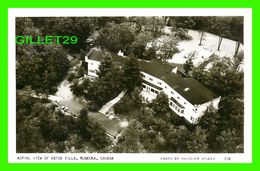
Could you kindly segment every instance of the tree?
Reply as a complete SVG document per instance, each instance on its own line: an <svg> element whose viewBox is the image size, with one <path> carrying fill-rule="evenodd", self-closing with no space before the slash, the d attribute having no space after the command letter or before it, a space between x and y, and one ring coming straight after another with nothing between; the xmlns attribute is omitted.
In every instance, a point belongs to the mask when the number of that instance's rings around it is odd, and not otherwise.
<svg viewBox="0 0 260 171"><path fill-rule="evenodd" d="M80 96L84 95L84 90L80 85L79 87L78 82L74 82L70 87L70 89L72 92L76 97L80 97Z"/></svg>
<svg viewBox="0 0 260 171"><path fill-rule="evenodd" d="M82 138L84 140L88 140L93 146L95 148L98 150L102 150L101 149L106 147L106 146L110 145L111 141L108 138L106 134L104 129L101 128L101 126L88 118L88 112L89 112L87 108L82 108L84 109L81 109L79 118L78 119L77 123L79 134Z"/></svg>
<svg viewBox="0 0 260 171"><path fill-rule="evenodd" d="M186 75L188 75L191 70L192 72L193 66L192 58L188 58L190 59L186 60L185 64L183 66L184 70Z"/></svg>
<svg viewBox="0 0 260 171"><path fill-rule="evenodd" d="M168 39L163 39L163 41L158 43L159 44L157 48L159 52L158 53L159 58L164 61L167 61L165 60L172 58L174 54L179 52L179 49L177 47L177 43L178 43L175 37L172 37Z"/></svg>
<svg viewBox="0 0 260 171"><path fill-rule="evenodd" d="M156 115L165 115L169 110L169 100L167 95L163 93L161 93L157 95L156 99L153 100L149 105L154 111Z"/></svg>
<svg viewBox="0 0 260 171"><path fill-rule="evenodd" d="M119 102L115 104L113 108L114 108L115 115L116 114L124 115L127 114L127 115L132 113L133 108L132 107L132 103L133 103L131 98L129 97L131 96L125 95Z"/></svg>
<svg viewBox="0 0 260 171"><path fill-rule="evenodd" d="M124 87L123 82L123 77L122 79L123 72L121 68L119 67L121 66L114 66L116 67L112 67L108 73L106 74L104 78L101 79L103 80L109 83L109 84L111 88L109 91L111 91L110 93L114 94L116 96L122 91Z"/></svg>
<svg viewBox="0 0 260 171"><path fill-rule="evenodd" d="M235 56L234 55L233 66L235 72L239 72L239 71L241 68L240 67L244 59L244 53L245 52L241 51Z"/></svg>
<svg viewBox="0 0 260 171"><path fill-rule="evenodd" d="M150 31L155 38L161 36L162 32L162 28L163 29L165 25L163 19L158 17L147 17L147 24L145 24L144 29L146 31Z"/></svg>
<svg viewBox="0 0 260 171"><path fill-rule="evenodd" d="M39 126L38 128L37 122L31 120L26 122L25 122L17 128L16 134L17 132L16 139L16 151L19 153L35 153L44 152L45 150L46 142L42 136L41 137Z"/></svg>
<svg viewBox="0 0 260 171"><path fill-rule="evenodd" d="M96 149L100 150L110 145L111 144L111 140L109 138L106 134L105 130L101 128L101 126L97 123L96 123L91 120L88 124L88 126L91 131L91 143Z"/></svg>
<svg viewBox="0 0 260 171"><path fill-rule="evenodd" d="M75 96L78 97L82 97L80 96L86 97L88 96L88 92L89 88L91 85L91 81L87 78L86 78L81 82L79 84L79 81L76 81L71 84L70 89Z"/></svg>
<svg viewBox="0 0 260 171"><path fill-rule="evenodd" d="M70 73L67 79L69 82L72 82L76 77L74 73Z"/></svg>
<svg viewBox="0 0 260 171"><path fill-rule="evenodd" d="M77 69L76 78L83 78L85 73L85 70L83 66L80 66L78 70Z"/></svg>
<svg viewBox="0 0 260 171"><path fill-rule="evenodd" d="M223 37L226 37L231 39L237 41L235 48L235 51L234 56L236 56L239 50L240 44L243 43L243 17L192 17L193 20L195 24L192 29L199 30L200 30L200 41L199 45L201 45L205 35L204 33L207 31L212 33L215 34L219 35L218 47L217 48L219 51Z"/></svg>
<svg viewBox="0 0 260 171"><path fill-rule="evenodd" d="M101 78L105 76L114 66L112 62L112 58L110 53L106 53L105 52L104 57L99 66L97 74L99 78Z"/></svg>
<svg viewBox="0 0 260 171"><path fill-rule="evenodd" d="M234 128L238 131L242 133L243 132L244 118L244 101L242 100L240 95L232 95L232 94L225 97L222 97L219 103L219 108L218 112L221 118L223 124L223 128Z"/></svg>
<svg viewBox="0 0 260 171"><path fill-rule="evenodd" d="M119 24L111 23L106 27L102 28L99 32L99 36L97 38L96 43L103 48L107 49L112 52L116 52L116 53L120 50L124 51L122 52L127 52L129 47L133 43L135 35L135 31L136 31L134 23L128 22L127 22Z"/></svg>
<svg viewBox="0 0 260 171"><path fill-rule="evenodd" d="M111 23L119 24L125 22L127 22L127 18L125 17L95 17L97 23L97 27L100 28L101 28L105 27Z"/></svg>
<svg viewBox="0 0 260 171"><path fill-rule="evenodd" d="M193 69L193 73L192 74L194 78L217 94L218 95L222 96L226 96L230 94L234 94L243 92L243 72L236 71L233 67L234 66L232 62L228 59L224 59L217 61L213 62L212 67L208 70L204 70L205 66L197 66L199 67Z"/></svg>
<svg viewBox="0 0 260 171"><path fill-rule="evenodd" d="M175 34L176 37L181 40L191 40L192 38L189 34L188 36L188 31L189 30L180 28L178 29L177 30Z"/></svg>
<svg viewBox="0 0 260 171"><path fill-rule="evenodd" d="M208 29L213 25L215 17L210 17L200 16L198 17L192 17L193 20L195 24L194 23L193 29L198 30L199 32L200 39L199 42L199 46L203 45L202 44L202 41L205 40L206 35L205 33L210 30Z"/></svg>
<svg viewBox="0 0 260 171"><path fill-rule="evenodd" d="M161 134L161 132L158 132L152 129L147 129L149 130L144 130L140 137L142 139L142 143L144 147L146 152L149 153L160 153L162 152L161 149L165 140L164 139Z"/></svg>
<svg viewBox="0 0 260 171"><path fill-rule="evenodd" d="M128 59L122 69L123 70L123 74L122 76L123 80L123 84L126 90L130 93L136 88L134 87L140 87L142 82L142 77L140 72L140 68L139 67L138 62L134 57L130 57L130 59Z"/></svg>
<svg viewBox="0 0 260 171"><path fill-rule="evenodd" d="M60 46L56 45L44 45L40 46L36 45L32 45L28 50L26 46L23 54L18 54L16 69L17 75L17 89L21 89L25 86L30 86L35 89L41 92L47 92L54 93L53 88L57 86L63 79L67 73L69 66L69 62L66 56L64 50Z"/></svg>
<svg viewBox="0 0 260 171"><path fill-rule="evenodd" d="M230 29L229 20L228 22L227 18L217 17L215 18L214 19L214 23L211 27L210 30L219 36L218 44L217 49L218 50L220 50L221 44L224 37L228 37L230 36L230 32L231 28Z"/></svg>
<svg viewBox="0 0 260 171"><path fill-rule="evenodd" d="M68 36L75 36L78 38L78 42L75 44L63 44L63 46L71 51L71 52L76 53L80 52L81 49L85 50L87 46L87 42L86 41L89 36L94 32L96 26L96 22L94 18L92 17L48 17L43 20L43 21L40 29L44 35L52 34ZM39 19L43 19L41 17L37 18L33 20Z"/></svg>
<svg viewBox="0 0 260 171"><path fill-rule="evenodd" d="M204 130L199 127L196 127L193 131L189 131L185 126L178 126L180 127L171 128L167 135L166 136L166 140L164 144L164 152L183 153L203 153L207 152L206 133Z"/></svg>
<svg viewBox="0 0 260 171"><path fill-rule="evenodd" d="M243 139L239 133L234 129L229 129L222 131L220 135L216 138L217 142L219 142L220 146L220 147L224 153L242 153L243 151Z"/></svg>
<svg viewBox="0 0 260 171"><path fill-rule="evenodd" d="M57 142L64 141L68 138L69 132L68 128L66 126L62 125L60 125L57 121L51 120L49 117L48 120L41 120L40 129L41 127L41 133L45 139L49 140L47 141L52 141Z"/></svg>
<svg viewBox="0 0 260 171"><path fill-rule="evenodd" d="M202 45L202 42L205 37L205 32L208 32L219 35L219 38L218 45L217 49L220 49L221 43L224 37L237 41L236 47L235 48L235 52L234 56L236 56L238 52L241 43L243 43L243 17L236 16L218 17L209 16L205 17L206 16L196 16L194 17L170 17L170 20L174 31L178 30L180 28L187 29L191 29L198 30L199 32L200 40L199 45Z"/></svg>
<svg viewBox="0 0 260 171"><path fill-rule="evenodd" d="M188 29L186 30L192 29L195 25L194 19L191 17L186 17L180 16L182 17L170 17L174 19L175 19L176 23L176 27L179 28L178 31L180 28L184 29Z"/></svg>
<svg viewBox="0 0 260 171"><path fill-rule="evenodd" d="M23 153L34 152L44 152L46 143L45 139L42 136L40 132L39 124L40 120L37 116L41 114L42 113L46 114L47 111L45 109L41 103L39 103L39 99L32 98L29 94L24 93L25 89L24 91L19 90L17 91L16 100L16 133L16 148L17 152Z"/></svg>
<svg viewBox="0 0 260 171"><path fill-rule="evenodd" d="M141 94L140 96L141 91L137 86L131 94L131 98L133 99L133 107L137 108L135 109L140 109L142 105L142 101Z"/></svg>
<svg viewBox="0 0 260 171"><path fill-rule="evenodd" d="M96 109L113 99L122 91L125 86L123 84L122 70L118 67L114 66L116 67L113 67L108 70L108 67L107 69L103 68L101 73L104 74L105 71L106 73L106 74L100 78L98 78L94 81L90 83L86 90L87 92L86 96L87 100L90 100L92 104L90 105L94 108L91 109Z"/></svg>
<svg viewBox="0 0 260 171"><path fill-rule="evenodd" d="M15 27L16 35L17 36L31 36L35 42L36 36L40 36L43 34L35 28L31 18L25 17L16 17ZM22 45L18 45L17 43L16 48L16 59L17 59L25 54L26 52L31 50L32 48L31 46L20 44Z"/></svg>
<svg viewBox="0 0 260 171"><path fill-rule="evenodd" d="M219 131L222 127L221 123L222 124L220 116L217 110L216 111L213 107L209 107L205 112L204 114L201 118L198 125L203 129L206 130L207 134L206 141L208 145L208 147L210 152L219 152L219 145L216 141L216 138L219 133Z"/></svg>
<svg viewBox="0 0 260 171"><path fill-rule="evenodd" d="M80 111L80 116L78 118L77 123L78 127L77 127L79 135L84 139L90 139L91 137L91 133L88 128L89 119L88 116L88 112L89 112L87 108L82 108Z"/></svg>
<svg viewBox="0 0 260 171"><path fill-rule="evenodd" d="M232 17L230 23L230 28L233 28L230 30L232 37L232 39L236 41L237 43L236 42L234 57L238 54L240 46L240 44L244 42L244 18L242 17Z"/></svg>
<svg viewBox="0 0 260 171"><path fill-rule="evenodd" d="M134 56L140 59L151 60L151 59L156 57L156 50L154 46L153 38L150 32L140 32L136 37L134 42L132 43L131 48L131 53L135 55ZM149 45L151 44L152 46Z"/></svg>
<svg viewBox="0 0 260 171"><path fill-rule="evenodd" d="M131 45L131 50L134 55L138 58L143 59L145 58L145 53L147 50L146 51L147 43L148 43L152 40L152 36L150 32L140 32L136 37L134 42Z"/></svg>
<svg viewBox="0 0 260 171"><path fill-rule="evenodd" d="M119 153L137 153L144 152L144 148L141 142L140 136L142 133L142 128L141 124L137 121L134 121L130 123L130 124L125 130L122 136L119 140L115 148L114 147L114 152Z"/></svg>
<svg viewBox="0 0 260 171"><path fill-rule="evenodd" d="M138 88L134 88L136 89L130 94L126 94L119 102L114 105L114 109L115 113L120 114L125 114L130 115L131 118L136 112L137 111L139 111L142 105L142 102L140 94L140 90Z"/></svg>
<svg viewBox="0 0 260 171"><path fill-rule="evenodd" d="M209 150L212 152L237 152L243 150L243 126L244 116L243 103L238 95L230 95L225 97L222 97L220 102L218 111L212 110L211 108L206 111L204 115L200 120L199 124L202 128L206 130L207 134L207 142L209 145Z"/></svg>
<svg viewBox="0 0 260 171"><path fill-rule="evenodd" d="M190 139L191 140L187 141L187 152L190 153L204 153L208 151L208 145L206 139L207 135L205 130L201 129L201 127L197 126L193 132L192 131Z"/></svg>
<svg viewBox="0 0 260 171"><path fill-rule="evenodd" d="M154 39L155 38L159 37L162 33L162 30L165 25L163 19L158 17L129 17L129 21L133 22L135 23L137 28L137 32L150 32Z"/></svg>
<svg viewBox="0 0 260 171"><path fill-rule="evenodd" d="M162 152L180 153L187 152L187 141L189 138L190 133L186 127L184 126L180 126L176 128L171 128L166 136L166 141L164 145L164 151Z"/></svg>
<svg viewBox="0 0 260 171"><path fill-rule="evenodd" d="M55 106L43 99L34 98L30 97L31 92L28 94L23 92L26 90L19 90L19 92L17 95L17 115L18 115L16 128L17 134L17 151L21 152L30 153L37 153L42 152L40 153L48 152L47 146L52 143L53 144L52 149L53 151L58 150L58 144L68 139L69 133L68 125L60 124L62 119L55 110Z"/></svg>
<svg viewBox="0 0 260 171"><path fill-rule="evenodd" d="M156 49L153 47L149 47L149 48L145 50L144 55L144 59L146 60L150 60L156 57Z"/></svg>
<svg viewBox="0 0 260 171"><path fill-rule="evenodd" d="M200 30L199 33L200 38L199 45L200 46L202 46L202 41L205 40L206 35L204 30Z"/></svg>
<svg viewBox="0 0 260 171"><path fill-rule="evenodd" d="M215 89L215 92L220 95L225 96L226 96L233 93L240 92L243 90L243 73L241 72L235 72L233 68L232 69L232 64L229 60L229 62L224 61L220 61L213 64L212 68L209 71L210 75L209 80L209 85L211 85L212 89Z"/></svg>
<svg viewBox="0 0 260 171"><path fill-rule="evenodd" d="M170 121L170 123L176 126L185 125L187 124L187 122L185 118L181 117L178 115L174 113L170 113L170 116L168 120Z"/></svg>

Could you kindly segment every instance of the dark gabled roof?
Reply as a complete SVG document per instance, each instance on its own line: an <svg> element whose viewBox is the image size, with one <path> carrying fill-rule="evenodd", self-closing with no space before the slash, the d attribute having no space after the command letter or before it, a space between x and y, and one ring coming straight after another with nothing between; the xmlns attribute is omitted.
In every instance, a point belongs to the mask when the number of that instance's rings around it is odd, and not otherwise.
<svg viewBox="0 0 260 171"><path fill-rule="evenodd" d="M87 55L88 59L99 61L102 61L104 58L103 54L105 53L100 50L92 49L87 53L86 57Z"/></svg>
<svg viewBox="0 0 260 171"><path fill-rule="evenodd" d="M170 86L193 105L198 104L202 104L211 100L216 97L216 95L204 86L199 83L199 82L192 78L184 78L177 74L172 72L172 70L176 67L180 68L180 64L172 64L165 62L162 61L158 59L154 59L149 61L141 60L137 60L139 61L140 69L145 72L164 81L165 82ZM89 59L100 61L102 61L104 57L103 57L102 53L105 53L100 50L94 50L92 49L88 54ZM112 58L115 63L123 64L128 58L129 57L122 57L115 54L112 54Z"/></svg>
<svg viewBox="0 0 260 171"><path fill-rule="evenodd" d="M184 78L172 72L172 71L176 66L177 65L167 63L157 59L154 59L150 61L139 61L140 67L141 67L143 71L160 79L167 83L170 86L193 105L198 104L202 104L211 100L216 97L216 95L204 86L199 83L199 82L192 78ZM187 90L185 92L185 89L189 89Z"/></svg>
<svg viewBox="0 0 260 171"><path fill-rule="evenodd" d="M102 61L105 57L104 53L105 53L104 51L96 49L91 49L87 55L89 59L98 61ZM124 62L129 58L127 57L118 56L117 54L113 53L111 53L111 58L112 56L113 63L121 65L125 63Z"/></svg>

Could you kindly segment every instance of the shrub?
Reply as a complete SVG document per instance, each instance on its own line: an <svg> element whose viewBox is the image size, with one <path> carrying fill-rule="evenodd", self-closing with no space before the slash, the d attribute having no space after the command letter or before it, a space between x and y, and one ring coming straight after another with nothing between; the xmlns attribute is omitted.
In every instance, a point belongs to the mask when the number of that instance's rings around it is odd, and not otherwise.
<svg viewBox="0 0 260 171"><path fill-rule="evenodd" d="M175 36L181 40L191 40L192 38L189 34L188 36L188 31L185 29L178 29L175 34Z"/></svg>
<svg viewBox="0 0 260 171"><path fill-rule="evenodd" d="M74 80L72 79L75 79L75 74L74 73L70 73L67 80L70 82Z"/></svg>

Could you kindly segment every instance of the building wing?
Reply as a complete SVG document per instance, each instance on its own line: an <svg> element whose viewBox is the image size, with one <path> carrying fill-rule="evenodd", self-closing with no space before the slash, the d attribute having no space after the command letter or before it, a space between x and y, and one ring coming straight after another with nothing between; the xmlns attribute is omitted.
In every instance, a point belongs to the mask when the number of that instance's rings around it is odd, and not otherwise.
<svg viewBox="0 0 260 171"><path fill-rule="evenodd" d="M160 79L166 83L176 91L184 98L191 103L191 104L196 105L202 104L208 102L217 97L216 95L204 86L194 79L192 78L188 78L181 76L181 75L174 72L173 71L174 68L179 67L180 69L180 64L172 64L162 61L158 59L154 59L149 61L143 60L138 60L139 62L140 69L144 72L145 72L159 79ZM94 60L97 61L101 61L103 60L105 56L103 51L101 50L95 49L91 49L89 53L87 55L88 59ZM118 65L123 65L128 58L129 57L122 57L112 53L111 56L113 60L114 63Z"/></svg>
<svg viewBox="0 0 260 171"><path fill-rule="evenodd" d="M212 100L212 99L216 98L216 95L204 86L194 79L192 78L186 78L176 73L172 72L172 70L176 67L174 64L170 64L166 62L161 61L157 59L154 59L150 61L139 61L140 66L142 70L143 71L149 74L162 80L166 83L181 95L192 104L194 105L198 104L202 104Z"/></svg>

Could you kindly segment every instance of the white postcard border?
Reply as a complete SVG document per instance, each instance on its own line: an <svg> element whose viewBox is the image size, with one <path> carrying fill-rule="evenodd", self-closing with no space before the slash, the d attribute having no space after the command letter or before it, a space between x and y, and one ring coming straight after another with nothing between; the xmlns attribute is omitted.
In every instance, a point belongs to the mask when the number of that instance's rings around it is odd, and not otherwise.
<svg viewBox="0 0 260 171"><path fill-rule="evenodd" d="M8 162L11 163L251 163L252 161L252 9L250 8L9 8L8 11ZM235 153L237 154L227 153L216 154L212 153L181 153L136 153L132 154L126 153L56 153L16 153L16 93L15 60L16 56L15 47L15 17L47 17L54 16L58 17L67 16L244 16L244 51L245 55L244 68L244 83L245 93L244 100L245 104L244 127L244 153ZM106 157L108 159L101 160Z"/></svg>

